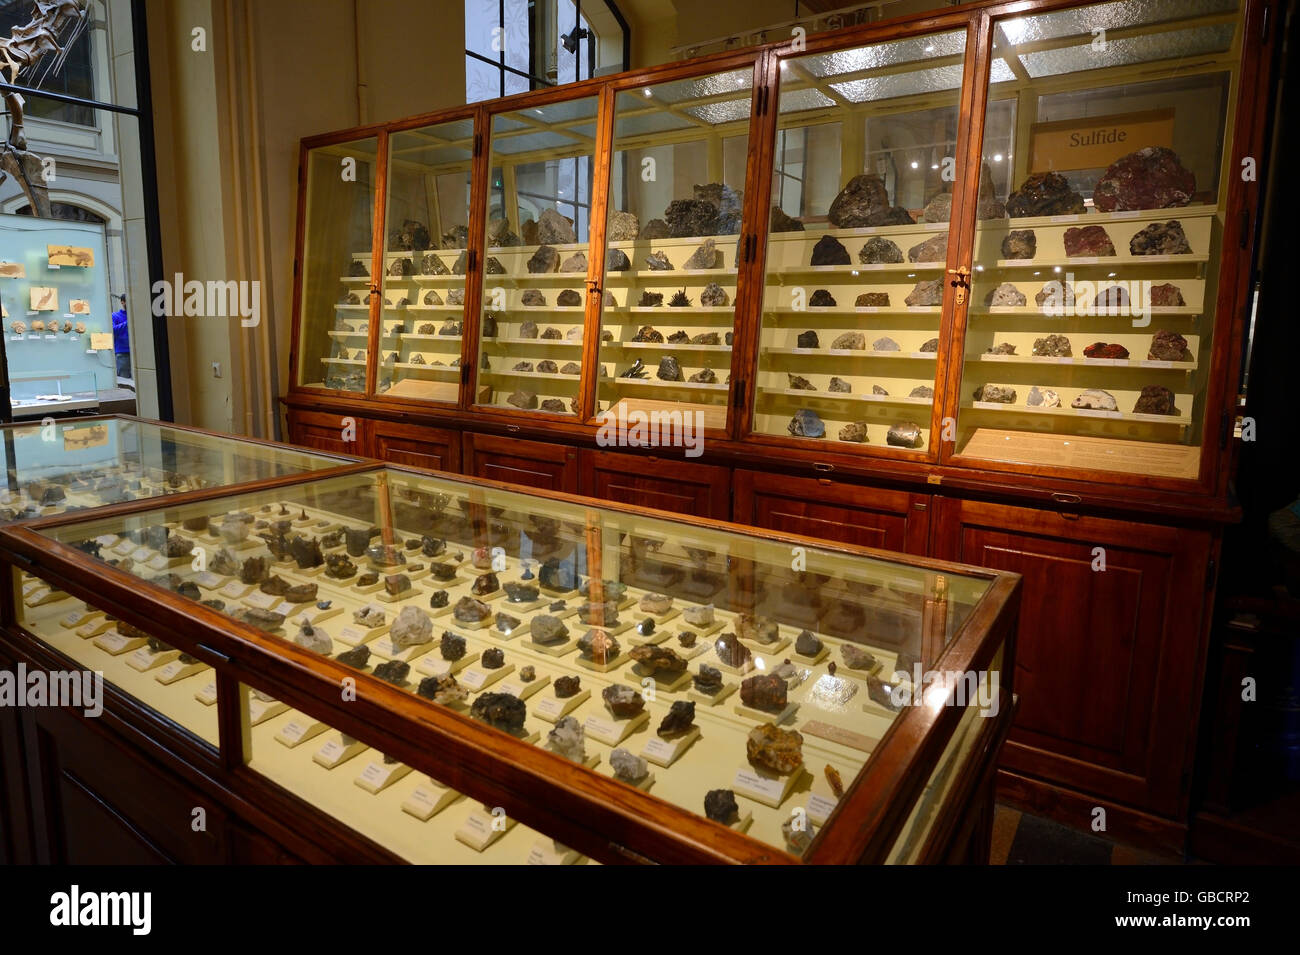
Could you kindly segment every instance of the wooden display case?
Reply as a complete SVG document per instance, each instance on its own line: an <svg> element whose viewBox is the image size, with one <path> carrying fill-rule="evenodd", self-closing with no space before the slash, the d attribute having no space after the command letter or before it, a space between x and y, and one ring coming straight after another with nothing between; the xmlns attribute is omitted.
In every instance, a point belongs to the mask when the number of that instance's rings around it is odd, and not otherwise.
<svg viewBox="0 0 1300 955"><path fill-rule="evenodd" d="M21 735L60 766L28 767L41 818L34 852L39 859L84 858L84 827L105 824L116 839L147 833L152 853L195 861L282 858L450 862L971 862L986 857L994 764L1015 708L1012 683L1018 576L666 515L649 510L403 469L374 468L206 499L182 497L10 526L0 533L0 557L11 569L3 653L30 666L104 672L105 719L84 719L68 708L25 718ZM176 848L162 820L185 800L220 803L211 843ZM117 808L113 819L88 811L85 796L39 788L59 771L85 778L83 790ZM756 730L798 743L798 760L747 754ZM737 806L727 819L704 818L705 795L729 790ZM163 532L208 555L205 561L171 560ZM598 629L621 645L602 658L577 638ZM689 665L642 672L640 647ZM105 769L121 751L125 766L157 765L125 773L120 797ZM401 573L404 586L363 582L371 568ZM129 565L114 556L119 546L159 546ZM479 595L490 615L472 620L458 609ZM224 533L238 515L249 515L249 537ZM548 638L555 618L571 630L558 643ZM296 819L294 835L262 818ZM602 702L635 695L628 712ZM153 775L147 800L133 790ZM686 721L665 730L670 711ZM558 685L577 676L580 693ZM87 738L104 743L96 760Z"/></svg>
<svg viewBox="0 0 1300 955"><path fill-rule="evenodd" d="M625 497L635 473L660 507L850 542L880 538L918 555L951 556L970 544L961 523L936 516L1002 506L996 526L1020 547L1017 568L1082 547L1119 547L1106 522L1126 522L1134 539L1159 541L1154 559L1194 571L1194 598L1167 619L1144 616L1102 638L1134 641L1179 664L1151 671L1152 720L1176 735L1177 779L1189 778L1221 528L1239 517L1230 493L1249 284L1260 205L1279 6L1274 0L1221 0L1189 5L1030 0L976 3L500 99L384 126L303 140L304 168L317 148L377 136L381 169L394 129L474 118L462 385L456 405L292 387L284 400L292 420L357 420L462 435L461 470L531 484ZM1013 730L1017 764L1003 776L1012 797L1086 827L1082 806L1102 804L1133 822L1127 837L1178 846L1184 830L1188 794L1145 763L1133 785L1113 785L1116 756L1089 741L1114 738L1111 717L1074 702L1059 733L1032 720ZM494 370L523 361L577 364L580 377L560 380L568 414L501 407L472 385L485 353ZM584 254L586 271L514 274L542 243L497 248L490 209L518 209L511 231L557 205L584 225L560 261ZM484 341L490 255L509 273L503 287L541 290L550 310L560 289L579 296L563 315L536 316L538 343ZM1148 144L1172 149L1195 183L1156 202L1094 197L1111 166ZM1057 275L1089 306L1102 288L1123 282L1134 304L1150 307L1152 287L1174 285L1143 315L1055 314L1035 297ZM582 214L557 195L522 200L512 167L581 153ZM667 448L633 440L629 421L606 427L608 408L688 415L702 426ZM706 199L727 224L711 233L641 234L674 201ZM488 156L495 122L520 116L532 136L556 124L552 154ZM869 223L830 209L857 174L879 175L885 208ZM1124 150L1097 140L1078 162L1061 151L1061 136L1097 116L1135 138ZM1086 614L1053 617L1053 643L1083 662L1096 635ZM1039 673L1026 713L1074 699L1066 667ZM1170 252L1129 244L1140 229L1177 220L1188 246ZM1027 183L1048 170L1063 176L1060 204L1025 202ZM1116 581L1098 574L1077 579L1081 607L1113 600ZM1101 227L1116 254L1083 254L1070 230ZM1130 692L1124 671L1097 667L1087 675L1105 695ZM826 437L792 436L788 424L800 407L816 411ZM723 255L715 270L681 268L708 238ZM1048 580L1027 574L1028 605L1055 606ZM1072 407L1090 389L1105 392L1115 406ZM1034 251L1002 247L1010 234L1033 230ZM730 304L701 306L700 293L714 280ZM658 379L658 362L675 357L683 382ZM974 397L981 385L1014 390L1010 401ZM832 348L843 333L861 334L863 348ZM302 207L298 231L317 228L308 204ZM619 378L640 357L646 379ZM665 340L632 341L647 324ZM664 305L639 305L642 293L664 294ZM707 363L717 382L689 382ZM673 272L646 266L661 251ZM509 315L522 320L521 301L507 297ZM636 238L625 238L629 212L638 218ZM382 221L381 191L366 203ZM581 116L553 116L582 101ZM640 179L650 158L658 180ZM1053 395L1030 406L1031 389ZM680 289L692 304L667 304ZM562 337L539 341L549 323ZM694 343L714 331L721 344Z"/></svg>

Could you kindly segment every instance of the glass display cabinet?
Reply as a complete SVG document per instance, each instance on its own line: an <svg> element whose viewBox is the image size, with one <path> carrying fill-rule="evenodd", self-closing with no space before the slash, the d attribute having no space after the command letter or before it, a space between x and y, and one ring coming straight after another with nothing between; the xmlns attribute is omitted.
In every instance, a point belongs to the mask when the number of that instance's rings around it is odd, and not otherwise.
<svg viewBox="0 0 1300 955"><path fill-rule="evenodd" d="M275 483L311 472L347 466L355 460L245 438L236 438L123 415L34 424L22 424L0 427L0 450L3 454L7 486L0 493L0 521L19 521L163 496L218 490L233 486Z"/></svg>
<svg viewBox="0 0 1300 955"><path fill-rule="evenodd" d="M587 255L597 134L597 96L585 96L491 115L481 308L473 403L479 405L567 416L579 414L581 370L589 288L594 287Z"/></svg>
<svg viewBox="0 0 1300 955"><path fill-rule="evenodd" d="M751 429L756 434L908 450L929 450L949 252L954 184L959 176L959 117L966 34L963 29L779 60L777 129L771 179L771 210Z"/></svg>
<svg viewBox="0 0 1300 955"><path fill-rule="evenodd" d="M471 118L389 133L387 138L386 223L383 268L377 394L456 405L459 398L463 314L468 254L468 230L474 131Z"/></svg>
<svg viewBox="0 0 1300 955"><path fill-rule="evenodd" d="M609 193L595 414L610 411L624 421L630 413L668 409L697 414L706 428L722 432L726 427L736 309L740 238L747 167L754 64L752 55L733 68L702 75L618 89L614 96L613 142L609 162Z"/></svg>
<svg viewBox="0 0 1300 955"><path fill-rule="evenodd" d="M932 861L944 856L946 840L989 774L1011 716L1012 638L1020 578L1007 574L737 529L708 521L674 521L631 507L599 507L581 498L524 493L400 469L378 469L198 501L175 499L101 517L72 515L2 531L0 547L12 565L17 630L79 666L97 670L133 705L161 716L246 779L289 794L402 859L415 862L564 864L580 861Z"/></svg>
<svg viewBox="0 0 1300 955"><path fill-rule="evenodd" d="M1206 436L1207 394L1216 322L1216 300L1231 150L1233 70L1222 61L1240 41L1236 0L1202 0L1173 6L1113 3L996 19L980 191L1005 205L1006 216L978 221L959 401L956 456L994 467L1053 466L1195 480Z"/></svg>
<svg viewBox="0 0 1300 955"><path fill-rule="evenodd" d="M14 418L40 417L49 414L61 414L98 410L99 396L95 372L52 372L36 374L15 374L10 378L11 410Z"/></svg>
<svg viewBox="0 0 1300 955"><path fill-rule="evenodd" d="M293 379L300 387L357 393L367 391L370 323L378 312L371 300L383 290L374 271L376 189L379 179L377 136L338 142L327 142L304 149L305 180L299 207L299 291L295 303L295 347L291 357Z"/></svg>

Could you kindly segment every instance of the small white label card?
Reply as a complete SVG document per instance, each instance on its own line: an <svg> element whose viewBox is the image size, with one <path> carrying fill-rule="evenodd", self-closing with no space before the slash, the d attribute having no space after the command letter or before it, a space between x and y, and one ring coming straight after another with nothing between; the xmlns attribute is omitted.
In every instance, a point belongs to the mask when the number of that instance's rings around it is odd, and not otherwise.
<svg viewBox="0 0 1300 955"><path fill-rule="evenodd" d="M26 606L30 607L34 607L48 600L50 596L51 592L48 586L40 586L27 593L23 601Z"/></svg>
<svg viewBox="0 0 1300 955"><path fill-rule="evenodd" d="M517 823L502 812L490 813L480 808L470 812L461 826L455 833L455 839L480 852L486 849Z"/></svg>
<svg viewBox="0 0 1300 955"><path fill-rule="evenodd" d="M381 791L393 783L403 778L411 771L409 766L401 763L387 763L381 758L366 765L359 776L354 779L355 784L373 794Z"/></svg>
<svg viewBox="0 0 1300 955"><path fill-rule="evenodd" d="M597 740L612 746L617 746L629 735L646 724L649 720L649 713L644 711L626 720L614 720L593 715L588 717L584 725L585 732Z"/></svg>
<svg viewBox="0 0 1300 955"><path fill-rule="evenodd" d="M688 749L700 736L700 729L694 726L691 730L677 738L669 740L656 736L651 737L646 743L642 750L641 755L648 761L662 767L668 767Z"/></svg>
<svg viewBox="0 0 1300 955"><path fill-rule="evenodd" d="M138 546L130 554L131 559L136 562L147 562L156 554L147 547Z"/></svg>
<svg viewBox="0 0 1300 955"><path fill-rule="evenodd" d="M743 767L737 770L733 783L733 789L738 793L772 808L779 808L792 788L800 774L800 770L784 776L764 776L749 767Z"/></svg>
<svg viewBox="0 0 1300 955"><path fill-rule="evenodd" d="M511 672L515 669L514 664L508 664L497 669L487 670L476 667L470 667L461 672L458 678L458 682L473 692L477 692L493 684Z"/></svg>
<svg viewBox="0 0 1300 955"><path fill-rule="evenodd" d="M200 690L195 693L195 699L206 705L212 705L216 703L217 697L217 686L214 679L203 686Z"/></svg>
<svg viewBox="0 0 1300 955"><path fill-rule="evenodd" d="M115 656L134 650L146 644L148 639L141 637L126 637L115 630L102 634L94 640L94 645Z"/></svg>
<svg viewBox="0 0 1300 955"><path fill-rule="evenodd" d="M280 729L275 738L283 745L292 748L319 735L328 729L327 725L301 713L294 716Z"/></svg>
<svg viewBox="0 0 1300 955"><path fill-rule="evenodd" d="M252 585L243 584L239 581L233 580L221 587L219 592L226 597L233 599L241 599L253 589Z"/></svg>
<svg viewBox="0 0 1300 955"><path fill-rule="evenodd" d="M362 743L358 740L345 741L341 734L336 733L327 740L313 755L313 761L328 769L332 769L354 757L367 748L366 744Z"/></svg>
<svg viewBox="0 0 1300 955"><path fill-rule="evenodd" d="M340 629L336 639L349 646L356 646L376 639L387 632L388 627L367 628L359 625L347 625Z"/></svg>
<svg viewBox="0 0 1300 955"><path fill-rule="evenodd" d="M129 656L126 661L129 666L137 671L144 672L172 661L179 657L179 651L173 650L166 650L159 652L152 651L149 647L145 646L138 649Z"/></svg>
<svg viewBox="0 0 1300 955"><path fill-rule="evenodd" d="M261 591L257 591L248 595L244 600L248 605L255 608L265 610L271 610L279 605L281 598Z"/></svg>
<svg viewBox="0 0 1300 955"><path fill-rule="evenodd" d="M806 809L808 817L816 826L824 825L837 804L836 800L817 793L809 793Z"/></svg>
<svg viewBox="0 0 1300 955"><path fill-rule="evenodd" d="M425 822L460 798L459 792L434 782L426 777L424 781L417 785L401 805L403 811Z"/></svg>
<svg viewBox="0 0 1300 955"><path fill-rule="evenodd" d="M573 865L581 857L579 853L550 839L541 838L531 848L526 861L526 865Z"/></svg>
<svg viewBox="0 0 1300 955"><path fill-rule="evenodd" d="M277 700L263 700L250 693L248 699L248 709L250 725L256 726L267 720L284 712L288 709L287 705Z"/></svg>
<svg viewBox="0 0 1300 955"><path fill-rule="evenodd" d="M144 561L144 565L152 570L161 571L168 569L172 565L172 561L161 554L155 554L154 556Z"/></svg>
<svg viewBox="0 0 1300 955"><path fill-rule="evenodd" d="M218 575L210 571L203 571L196 575L194 579L197 584L205 589L214 590L221 588L227 582L225 578Z"/></svg>
<svg viewBox="0 0 1300 955"><path fill-rule="evenodd" d="M91 618L74 632L83 639L88 639L98 635L112 628L113 622L102 616Z"/></svg>
<svg viewBox="0 0 1300 955"><path fill-rule="evenodd" d="M535 705L533 709L534 715L549 722L554 723L578 707L590 697L590 690L584 690L567 698L560 698L553 695L543 697Z"/></svg>
<svg viewBox="0 0 1300 955"><path fill-rule="evenodd" d="M523 682L519 680L502 680L497 688L497 692L504 692L523 700L527 699L551 681L549 677L538 677L529 682Z"/></svg>
<svg viewBox="0 0 1300 955"><path fill-rule="evenodd" d="M74 629L88 622L101 613L98 611L92 611L84 609L80 609L69 612L59 619L60 625L68 629Z"/></svg>
<svg viewBox="0 0 1300 955"><path fill-rule="evenodd" d="M179 681L193 675L206 668L206 664L199 662L186 663L176 659L160 668L154 676L157 681L166 685Z"/></svg>

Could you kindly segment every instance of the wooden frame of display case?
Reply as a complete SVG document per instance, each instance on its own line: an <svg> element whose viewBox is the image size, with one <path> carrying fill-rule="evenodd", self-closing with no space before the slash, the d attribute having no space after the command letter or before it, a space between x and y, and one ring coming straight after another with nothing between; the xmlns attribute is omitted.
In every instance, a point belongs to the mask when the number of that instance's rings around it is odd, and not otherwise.
<svg viewBox="0 0 1300 955"><path fill-rule="evenodd" d="M461 393L457 405L375 394L375 337L370 338L367 392L358 395L293 384L285 403L299 411L362 411L378 417L514 434L556 437L592 445L598 420L592 416L597 369L614 97L629 88L751 65L755 71L743 230L738 236L733 368L726 431L710 431L711 454L721 460L757 460L779 469L806 468L879 478L940 483L1051 502L1166 511L1169 516L1231 521L1232 511L1224 502L1233 457L1230 439L1244 315L1243 295L1256 218L1246 204L1253 186L1230 175L1225 203L1240 214L1225 217L1211 368L1208 373L1198 479L1188 480L1131 473L1008 464L960 455L942 440L921 451L867 446L808 446L807 442L755 434L750 427L758 346L758 312L768 228L758 211L770 194L776 113L772 103L782 59L945 30L967 30L957 132L964 159L955 186L946 271L970 267L994 20L1089 5L1079 0L987 0L939 14L894 19L794 41L788 41L524 93L478 104L306 138L301 141L291 379L297 383L302 299L307 157L311 149L373 136L378 140L372 289L380 284L386 207L387 135L425 125L474 118L475 130L463 330ZM557 416L477 404L472 393L473 361L477 360L492 116L594 95L598 100L589 234L580 415ZM1233 147L1222 168L1235 169L1242 157L1261 155L1268 98L1254 94L1268 78L1268 56L1242 56L1228 115ZM967 306L955 306L953 282L946 280L940 330L939 370L930 424L957 417ZM1244 0L1243 32L1272 46L1261 25L1274 0ZM377 333L376 304L372 300L371 331Z"/></svg>
<svg viewBox="0 0 1300 955"><path fill-rule="evenodd" d="M296 799L246 766L248 715L240 700L239 683L255 687L372 745L485 804L504 806L512 817L602 862L731 863L794 863L800 860L737 831L497 731L446 707L430 704L370 676L270 635L38 533L42 529L82 523L86 513L45 518L0 529L0 568L11 580L0 600L7 618L0 645L20 656L31 655L48 666L77 666L18 624L14 613L16 570L34 574L136 626L167 633L168 640L211 666L216 673L219 741L215 752L172 721L111 687L105 709L127 726L145 725L144 739L164 738L199 770L219 774L216 784L252 802L270 806L292 804ZM793 546L810 545L823 550L989 580L989 586L933 667L963 672L988 670L1001 650L998 715L984 720L976 741L954 768L961 803L943 801L922 844L920 862L980 858L987 845L952 842L968 809L985 822L991 808L993 760L1012 720L1015 634L1020 582L1018 575L852 547L617 504L601 504L600 511L654 518ZM812 864L883 862L967 707L908 706L892 723L801 861ZM160 501L144 501L113 509L112 517L157 511ZM533 492L538 499L590 507L589 499L553 492ZM339 681L358 677L356 699L341 707ZM471 489L518 491L510 484L457 478ZM306 814L312 826L348 830L312 808ZM368 852L367 838L349 832L344 842L349 851ZM427 472L390 466L389 471L419 476ZM374 859L393 858L388 851L373 846ZM987 839L987 832L977 823L973 838ZM368 473L384 474L383 465L371 464Z"/></svg>

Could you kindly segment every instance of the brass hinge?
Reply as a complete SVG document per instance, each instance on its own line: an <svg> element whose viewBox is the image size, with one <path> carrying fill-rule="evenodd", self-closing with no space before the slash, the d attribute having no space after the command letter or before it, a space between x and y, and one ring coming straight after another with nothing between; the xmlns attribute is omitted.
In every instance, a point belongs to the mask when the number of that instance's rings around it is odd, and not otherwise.
<svg viewBox="0 0 1300 955"><path fill-rule="evenodd" d="M969 282L971 274L970 268L965 266L960 266L955 269L948 269L948 274L957 276L952 283L956 289L955 305L962 305L965 301L966 292L969 288Z"/></svg>

